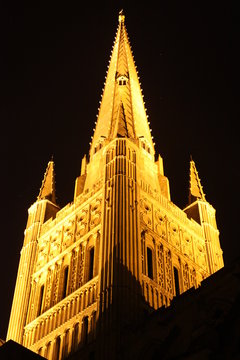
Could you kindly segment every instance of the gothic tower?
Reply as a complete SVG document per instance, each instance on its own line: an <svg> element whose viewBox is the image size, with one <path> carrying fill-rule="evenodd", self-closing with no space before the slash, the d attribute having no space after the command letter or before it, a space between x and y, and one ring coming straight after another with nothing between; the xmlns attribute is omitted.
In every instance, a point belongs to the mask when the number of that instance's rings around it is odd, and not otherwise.
<svg viewBox="0 0 240 360"><path fill-rule="evenodd" d="M170 306L172 298L193 287L198 287L202 280L223 266L223 260L215 218L215 209L206 201L194 161L190 161L190 187L189 204L183 211L171 202L168 178L164 175L163 160L159 154L155 161L155 151L138 76L127 34L124 14L120 12L119 23L109 65L101 103L88 157L83 157L80 176L76 179L74 201L60 210L56 204L53 160L49 163L37 201L31 206L20 261L8 332L8 337L49 359L84 358L87 354L99 359L116 359L122 351L123 334L126 328L137 322L142 315L164 306Z"/></svg>

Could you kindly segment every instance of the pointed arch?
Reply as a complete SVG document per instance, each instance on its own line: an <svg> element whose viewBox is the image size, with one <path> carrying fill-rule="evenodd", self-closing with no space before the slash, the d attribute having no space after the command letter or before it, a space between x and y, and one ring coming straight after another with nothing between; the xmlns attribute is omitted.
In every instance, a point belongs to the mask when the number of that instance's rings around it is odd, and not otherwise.
<svg viewBox="0 0 240 360"><path fill-rule="evenodd" d="M50 358L51 348L52 343L50 340L46 345L45 356L48 360Z"/></svg>
<svg viewBox="0 0 240 360"><path fill-rule="evenodd" d="M153 253L152 249L148 246L147 247L147 276L151 279L153 279Z"/></svg>
<svg viewBox="0 0 240 360"><path fill-rule="evenodd" d="M53 357L56 360L58 360L60 358L61 342L61 338L59 334L55 340L54 352Z"/></svg>
<svg viewBox="0 0 240 360"><path fill-rule="evenodd" d="M65 332L64 342L63 355L64 358L68 358L67 357L69 353L70 333L70 329L67 329Z"/></svg>
<svg viewBox="0 0 240 360"><path fill-rule="evenodd" d="M37 312L37 316L41 315L41 314L43 310L44 294L45 286L43 283L40 287L39 293L38 308Z"/></svg>
<svg viewBox="0 0 240 360"><path fill-rule="evenodd" d="M174 277L175 291L175 296L179 296L180 294L180 286L179 271L177 267L175 265L173 268L174 273Z"/></svg>
<svg viewBox="0 0 240 360"><path fill-rule="evenodd" d="M88 342L88 335L89 327L88 320L89 322L88 316L86 316L82 319L82 323L81 340L81 345L83 346L87 344Z"/></svg>
<svg viewBox="0 0 240 360"><path fill-rule="evenodd" d="M67 265L63 268L63 272L62 289L62 298L65 298L67 296L68 284L69 270L69 266Z"/></svg>
<svg viewBox="0 0 240 360"><path fill-rule="evenodd" d="M79 345L79 332L80 328L79 323L78 321L74 326L73 328L72 341L72 351L74 352L78 349Z"/></svg>

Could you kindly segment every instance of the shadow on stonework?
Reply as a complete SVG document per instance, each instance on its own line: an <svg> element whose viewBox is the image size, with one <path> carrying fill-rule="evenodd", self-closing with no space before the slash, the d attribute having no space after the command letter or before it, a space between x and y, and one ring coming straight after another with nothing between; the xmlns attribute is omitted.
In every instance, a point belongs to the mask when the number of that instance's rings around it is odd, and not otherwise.
<svg viewBox="0 0 240 360"><path fill-rule="evenodd" d="M68 359L74 360L78 359L85 360L110 359L124 359L127 351L125 347L126 337L129 339L136 329L139 323L142 323L147 315L154 310L146 303L142 293L141 285L132 274L127 267L121 264L117 259L114 252L112 263L106 262L99 276L99 280L102 285L100 291L96 321L94 333L90 331L85 338L85 343L82 342L77 352L68 356ZM111 284L110 283L109 274L112 273ZM109 267L111 266L114 271L110 272Z"/></svg>

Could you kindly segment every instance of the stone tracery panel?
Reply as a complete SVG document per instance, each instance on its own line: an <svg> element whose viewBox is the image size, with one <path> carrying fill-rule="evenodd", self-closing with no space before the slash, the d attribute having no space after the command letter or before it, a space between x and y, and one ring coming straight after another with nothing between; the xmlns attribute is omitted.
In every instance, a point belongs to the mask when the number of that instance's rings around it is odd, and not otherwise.
<svg viewBox="0 0 240 360"><path fill-rule="evenodd" d="M171 221L169 224L169 240L173 245L175 247L178 249L180 249L180 239L179 228L177 224Z"/></svg>
<svg viewBox="0 0 240 360"><path fill-rule="evenodd" d="M154 229L158 235L162 238L166 238L166 219L161 213L159 210L155 210L155 227Z"/></svg>
<svg viewBox="0 0 240 360"><path fill-rule="evenodd" d="M165 250L165 270L166 278L165 276L166 286L166 290L169 294L173 294L173 284L172 265L172 261L171 254L170 250Z"/></svg>
<svg viewBox="0 0 240 360"><path fill-rule="evenodd" d="M86 208L85 208L78 214L77 219L77 228L76 233L77 237L80 237L85 235L88 231L89 210Z"/></svg>
<svg viewBox="0 0 240 360"><path fill-rule="evenodd" d="M192 259L193 257L192 239L192 237L186 232L184 232L183 234L182 247L182 251L184 255Z"/></svg>
<svg viewBox="0 0 240 360"><path fill-rule="evenodd" d="M195 286L193 287L197 287L196 271L194 268L193 268L191 268L189 272L190 283L190 287Z"/></svg>
<svg viewBox="0 0 240 360"><path fill-rule="evenodd" d="M51 297L52 289L53 279L54 273L52 268L48 269L47 274L46 284L45 289L46 287L45 293L44 310L45 311L50 308L51 304Z"/></svg>
<svg viewBox="0 0 240 360"><path fill-rule="evenodd" d="M162 288L164 288L164 251L163 246L164 245L160 244L158 245L157 246L157 279L158 285Z"/></svg>
<svg viewBox="0 0 240 360"><path fill-rule="evenodd" d="M91 213L90 224L90 228L92 229L96 226L101 222L101 199L97 198L91 204Z"/></svg>
<svg viewBox="0 0 240 360"><path fill-rule="evenodd" d="M150 202L145 198L140 200L140 217L144 224L148 226L148 227L152 227L152 206Z"/></svg>
<svg viewBox="0 0 240 360"><path fill-rule="evenodd" d="M55 270L53 282L52 291L52 299L53 305L57 303L58 301L58 297L59 283L61 267L61 264L56 263L55 266Z"/></svg>
<svg viewBox="0 0 240 360"><path fill-rule="evenodd" d="M74 220L69 220L65 226L64 225L63 234L62 250L63 250L70 246L74 241L74 226L75 224Z"/></svg>
<svg viewBox="0 0 240 360"><path fill-rule="evenodd" d="M189 281L189 269L187 264L185 263L183 266L183 271L182 269L183 277L183 283L184 291L188 290L190 288L189 284L190 286Z"/></svg>
<svg viewBox="0 0 240 360"><path fill-rule="evenodd" d="M85 246L81 244L78 253L78 266L76 276L76 288L80 288L84 281L84 271L85 253Z"/></svg>

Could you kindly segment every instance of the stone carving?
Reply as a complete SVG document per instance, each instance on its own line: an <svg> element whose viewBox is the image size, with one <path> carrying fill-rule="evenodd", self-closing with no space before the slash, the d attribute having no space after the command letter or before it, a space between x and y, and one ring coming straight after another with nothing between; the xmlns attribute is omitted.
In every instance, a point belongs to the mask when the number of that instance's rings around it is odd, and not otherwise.
<svg viewBox="0 0 240 360"><path fill-rule="evenodd" d="M88 230L88 209L83 209L79 215L78 214L77 221L77 231L76 233L77 237L80 237L86 234Z"/></svg>
<svg viewBox="0 0 240 360"><path fill-rule="evenodd" d="M79 250L78 253L78 267L76 277L76 288L78 288L83 284L84 276L84 264L85 250L85 246L83 245L81 245Z"/></svg>
<svg viewBox="0 0 240 360"><path fill-rule="evenodd" d="M169 227L169 237L170 241L175 247L179 249L180 248L180 244L179 229L177 225L173 222L170 222Z"/></svg>
<svg viewBox="0 0 240 360"><path fill-rule="evenodd" d="M206 256L204 244L199 242L198 241L195 247L195 259L197 264L204 268L206 268L206 264L205 257Z"/></svg>
<svg viewBox="0 0 240 360"><path fill-rule="evenodd" d="M94 203L91 206L91 214L90 227L91 229L98 225L101 221L101 199L96 199Z"/></svg>
<svg viewBox="0 0 240 360"><path fill-rule="evenodd" d="M56 256L60 253L61 247L61 239L59 238L53 238L50 243L50 248L49 257L52 258Z"/></svg>
<svg viewBox="0 0 240 360"><path fill-rule="evenodd" d="M192 270L191 268L189 273L190 277L190 287L195 286L193 287L197 287L197 285L196 272L194 268Z"/></svg>
<svg viewBox="0 0 240 360"><path fill-rule="evenodd" d="M40 267L46 264L48 260L49 245L49 241L48 241L45 239L40 242L39 241L38 250L38 256L36 264L36 268L38 269Z"/></svg>
<svg viewBox="0 0 240 360"><path fill-rule="evenodd" d="M189 287L189 269L187 264L184 264L183 267L183 280L184 290L185 292L188 288L189 290L190 285Z"/></svg>
<svg viewBox="0 0 240 360"><path fill-rule="evenodd" d="M166 234L166 222L164 216L159 212L161 211L156 210L155 213L155 230L160 237L165 238Z"/></svg>
<svg viewBox="0 0 240 360"><path fill-rule="evenodd" d="M70 285L69 290L70 288L70 293L74 292L76 288L76 281L78 266L78 249L76 249L72 252L71 263L71 274Z"/></svg>
<svg viewBox="0 0 240 360"><path fill-rule="evenodd" d="M57 303L58 301L58 296L59 282L61 266L60 264L56 263L55 266L55 270L53 283L52 292L52 299L53 305Z"/></svg>
<svg viewBox="0 0 240 360"><path fill-rule="evenodd" d="M159 245L157 245L157 281L158 283L161 287L162 289L164 286L164 252L163 245L161 244Z"/></svg>
<svg viewBox="0 0 240 360"><path fill-rule="evenodd" d="M173 290L172 273L172 265L171 252L168 250L166 250L165 253L165 284L166 290L169 294L173 294Z"/></svg>
<svg viewBox="0 0 240 360"><path fill-rule="evenodd" d="M52 282L54 271L52 269L48 269L46 283L46 289L45 296L44 309L46 310L50 308L51 304L51 300L52 286Z"/></svg>
<svg viewBox="0 0 240 360"><path fill-rule="evenodd" d="M184 255L190 258L194 257L193 256L192 245L192 239L190 235L186 233L184 233L183 236L182 247L182 251Z"/></svg>
<svg viewBox="0 0 240 360"><path fill-rule="evenodd" d="M68 247L73 243L74 239L74 220L69 220L64 228L63 235L63 242L62 244L63 250Z"/></svg>
<svg viewBox="0 0 240 360"><path fill-rule="evenodd" d="M140 203L141 211L140 213L141 219L147 226L151 227L152 225L152 207L149 201L145 198L146 199L141 199Z"/></svg>

